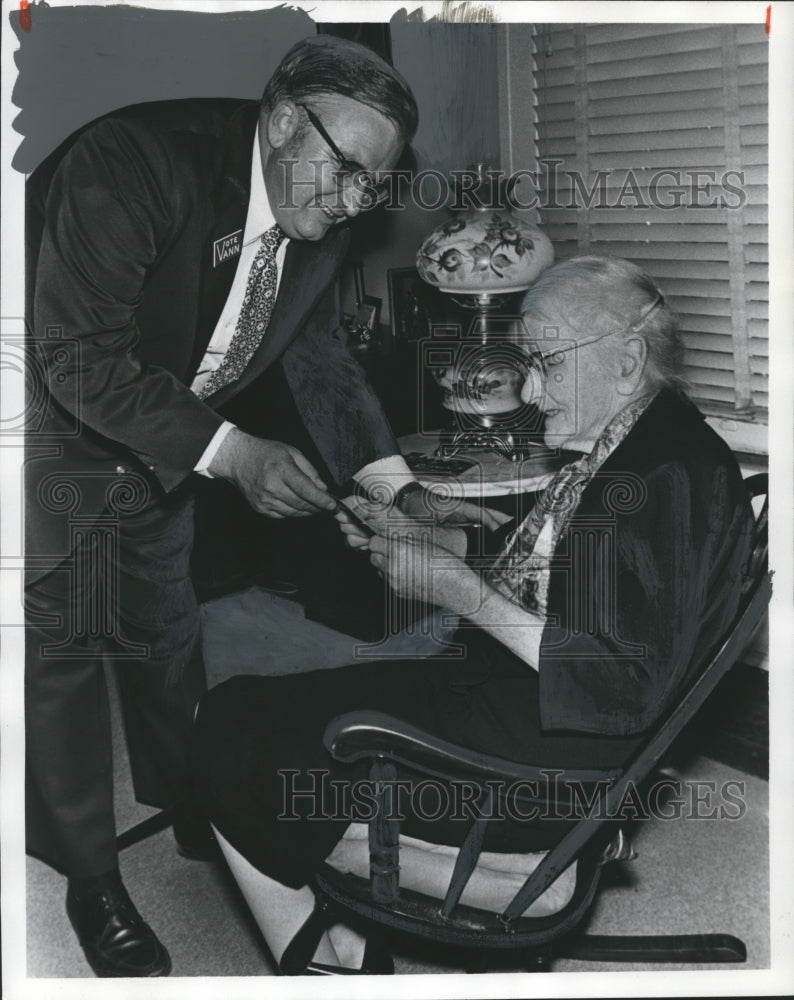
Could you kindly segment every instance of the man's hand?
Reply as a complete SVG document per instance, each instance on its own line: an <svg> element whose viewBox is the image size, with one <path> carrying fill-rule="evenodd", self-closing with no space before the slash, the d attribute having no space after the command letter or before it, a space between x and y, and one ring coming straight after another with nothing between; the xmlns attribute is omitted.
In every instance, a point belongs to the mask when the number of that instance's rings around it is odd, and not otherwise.
<svg viewBox="0 0 794 1000"><path fill-rule="evenodd" d="M254 437L234 428L228 433L209 466L209 471L212 475L234 483L254 510L272 518L307 516L322 511L334 511L336 504L315 469L297 449L283 443Z"/></svg>

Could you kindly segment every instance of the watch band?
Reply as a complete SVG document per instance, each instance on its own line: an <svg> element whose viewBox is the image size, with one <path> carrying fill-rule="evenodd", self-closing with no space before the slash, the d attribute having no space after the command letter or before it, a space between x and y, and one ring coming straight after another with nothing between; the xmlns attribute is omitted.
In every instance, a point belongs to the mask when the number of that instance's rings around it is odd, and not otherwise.
<svg viewBox="0 0 794 1000"><path fill-rule="evenodd" d="M402 510L404 503L409 496L419 493L423 495L428 492L422 484L415 480L403 484L403 486L399 488L395 495L393 505L398 509Z"/></svg>

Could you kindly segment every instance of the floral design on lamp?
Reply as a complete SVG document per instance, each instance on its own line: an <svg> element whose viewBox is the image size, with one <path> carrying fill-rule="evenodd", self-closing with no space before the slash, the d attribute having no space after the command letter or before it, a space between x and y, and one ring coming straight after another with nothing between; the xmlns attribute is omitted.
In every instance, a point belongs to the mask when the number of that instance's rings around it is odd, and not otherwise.
<svg viewBox="0 0 794 1000"><path fill-rule="evenodd" d="M417 254L417 270L425 281L447 294L488 296L518 292L528 288L554 258L553 248L547 236L539 229L502 210L477 209L442 224L426 236Z"/></svg>

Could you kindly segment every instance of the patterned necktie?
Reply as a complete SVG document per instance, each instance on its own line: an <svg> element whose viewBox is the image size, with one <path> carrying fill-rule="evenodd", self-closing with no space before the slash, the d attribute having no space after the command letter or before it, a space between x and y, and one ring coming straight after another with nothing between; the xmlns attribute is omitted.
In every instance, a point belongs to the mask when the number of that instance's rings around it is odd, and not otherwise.
<svg viewBox="0 0 794 1000"><path fill-rule="evenodd" d="M233 336L219 367L213 372L199 393L199 398L204 399L240 377L262 340L269 323L276 296L277 281L276 252L286 236L277 224L263 234L261 243L250 269L242 305Z"/></svg>

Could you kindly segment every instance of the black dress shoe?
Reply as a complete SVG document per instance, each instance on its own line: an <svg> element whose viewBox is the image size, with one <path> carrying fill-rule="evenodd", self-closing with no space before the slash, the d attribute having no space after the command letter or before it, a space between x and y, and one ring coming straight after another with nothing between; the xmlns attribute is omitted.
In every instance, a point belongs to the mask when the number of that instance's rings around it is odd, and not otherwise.
<svg viewBox="0 0 794 1000"><path fill-rule="evenodd" d="M209 820L195 813L184 810L176 810L172 826L178 854L186 859L202 861L216 861L221 859L221 852L217 841L213 833Z"/></svg>
<svg viewBox="0 0 794 1000"><path fill-rule="evenodd" d="M168 952L138 913L122 883L118 882L79 896L71 886L67 891L66 904L67 913L90 965L97 977L143 977L166 976L171 972L171 960Z"/></svg>

